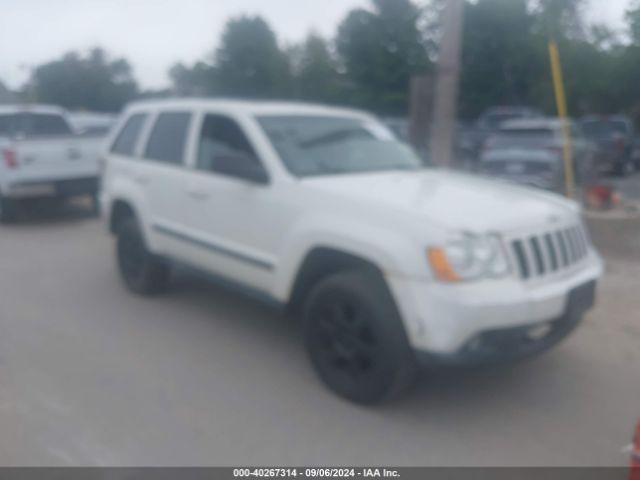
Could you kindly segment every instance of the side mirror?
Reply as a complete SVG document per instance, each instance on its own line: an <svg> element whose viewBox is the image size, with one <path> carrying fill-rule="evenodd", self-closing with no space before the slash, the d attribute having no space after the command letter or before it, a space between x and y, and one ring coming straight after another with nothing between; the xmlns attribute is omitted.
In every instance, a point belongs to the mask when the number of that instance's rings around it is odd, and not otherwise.
<svg viewBox="0 0 640 480"><path fill-rule="evenodd" d="M248 155L237 154L216 155L214 163L216 172L257 184L269 184L269 176L264 168L257 159Z"/></svg>

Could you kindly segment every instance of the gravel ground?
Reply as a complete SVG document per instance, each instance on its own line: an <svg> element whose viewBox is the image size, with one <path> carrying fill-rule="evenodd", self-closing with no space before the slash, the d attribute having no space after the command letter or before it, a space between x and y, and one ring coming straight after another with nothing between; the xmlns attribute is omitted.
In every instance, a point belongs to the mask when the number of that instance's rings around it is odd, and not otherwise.
<svg viewBox="0 0 640 480"><path fill-rule="evenodd" d="M593 237L607 259L607 271L599 292L599 304L582 326L563 346L532 362L500 369L472 371L444 371L424 375L414 392L401 401L379 408L360 408L344 402L327 392L311 372L295 325L270 309L233 293L189 277L179 278L170 294L152 300L135 297L123 290L113 266L112 243L102 224L74 209L40 215L0 231L0 465L142 465L335 464L554 466L567 465L624 466L629 459L621 452L640 413L640 223L629 220L594 220Z"/></svg>

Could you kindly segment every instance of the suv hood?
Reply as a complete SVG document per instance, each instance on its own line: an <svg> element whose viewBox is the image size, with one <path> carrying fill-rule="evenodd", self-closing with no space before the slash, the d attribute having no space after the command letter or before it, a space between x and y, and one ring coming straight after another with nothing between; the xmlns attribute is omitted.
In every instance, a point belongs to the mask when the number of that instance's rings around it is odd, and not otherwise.
<svg viewBox="0 0 640 480"><path fill-rule="evenodd" d="M446 228L475 232L498 231L504 232L546 225L552 222L575 218L579 211L578 205L555 194L481 177L441 170L424 170L417 172L387 172L306 178L302 182L307 186L369 209L386 208L405 214L414 214Z"/></svg>

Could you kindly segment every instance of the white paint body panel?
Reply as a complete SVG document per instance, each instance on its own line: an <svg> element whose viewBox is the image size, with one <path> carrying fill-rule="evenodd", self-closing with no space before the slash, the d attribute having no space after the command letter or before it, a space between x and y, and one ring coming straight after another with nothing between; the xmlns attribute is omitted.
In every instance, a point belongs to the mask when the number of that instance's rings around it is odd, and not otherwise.
<svg viewBox="0 0 640 480"><path fill-rule="evenodd" d="M172 257L263 292L284 303L289 299L299 268L313 248L327 247L350 253L374 263L383 272L403 318L411 343L416 349L451 354L482 329L513 326L553 320L562 313L570 289L601 276L602 262L591 245L588 257L567 272L538 282L525 282L514 273L504 279L445 285L434 280L425 255L428 247L442 245L451 234L461 232L498 233L506 239L515 234L549 228L550 220L562 224L580 224L580 209L574 202L540 191L446 171L396 172L328 176L299 179L289 174L254 118L257 114L292 115L300 114L359 117L377 123L375 119L360 112L304 105L195 100L140 103L130 107L112 134L112 140L131 113L150 113L146 134L139 141L138 156L157 112L178 110L194 112L185 167L163 167L140 158L126 159L106 153L107 163L102 204L107 217L115 201L126 201L134 208L143 226L149 246L155 253ZM196 141L204 113L225 114L239 122L269 174L270 184L261 186L193 169ZM201 247L207 243L254 260L254 264ZM158 224L176 233L171 237L157 232ZM144 186L136 180L142 172L148 181ZM196 244L183 241L178 235L197 240Z"/></svg>
<svg viewBox="0 0 640 480"><path fill-rule="evenodd" d="M99 137L63 135L21 138L0 137L0 193L6 197L20 196L21 198L40 195L46 190L35 188L30 190L22 184L38 184L43 187L50 182L88 178L97 178L99 174L99 155L103 148L104 139ZM0 114L10 114L23 112L57 115L66 118L65 111L55 107L37 106L0 108ZM12 150L19 166L12 168L7 166L2 155L4 150ZM31 190L33 195L28 194Z"/></svg>

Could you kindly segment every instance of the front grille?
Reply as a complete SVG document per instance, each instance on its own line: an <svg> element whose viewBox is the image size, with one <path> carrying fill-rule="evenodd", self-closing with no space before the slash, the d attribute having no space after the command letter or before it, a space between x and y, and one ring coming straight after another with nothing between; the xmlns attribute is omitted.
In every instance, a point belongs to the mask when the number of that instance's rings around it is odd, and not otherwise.
<svg viewBox="0 0 640 480"><path fill-rule="evenodd" d="M585 259L589 252L589 241L587 235L582 226L573 226L573 227L550 231L511 240L511 248L520 277L526 280L543 277L551 274L558 273L575 265Z"/></svg>

